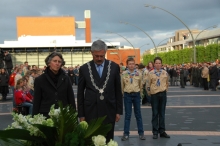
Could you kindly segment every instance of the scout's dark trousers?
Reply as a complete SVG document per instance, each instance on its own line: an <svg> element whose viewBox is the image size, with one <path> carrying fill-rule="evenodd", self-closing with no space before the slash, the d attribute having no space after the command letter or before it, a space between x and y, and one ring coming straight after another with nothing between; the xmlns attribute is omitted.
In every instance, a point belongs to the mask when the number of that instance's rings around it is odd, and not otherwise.
<svg viewBox="0 0 220 146"><path fill-rule="evenodd" d="M208 87L208 83L207 78L201 78L203 79L204 89L204 90L208 90L209 88Z"/></svg>
<svg viewBox="0 0 220 146"><path fill-rule="evenodd" d="M162 91L164 92L161 92L154 94L151 95L151 99L152 113L152 130L153 134L156 134L165 132L165 111L167 99L167 95L166 91Z"/></svg>

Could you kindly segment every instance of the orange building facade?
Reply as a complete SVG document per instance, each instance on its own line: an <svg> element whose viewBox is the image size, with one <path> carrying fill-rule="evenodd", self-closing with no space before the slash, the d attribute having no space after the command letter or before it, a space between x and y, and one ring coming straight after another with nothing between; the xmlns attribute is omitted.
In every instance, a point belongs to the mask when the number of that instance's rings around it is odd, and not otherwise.
<svg viewBox="0 0 220 146"><path fill-rule="evenodd" d="M140 63L140 49L136 49L138 48L134 49L133 48L131 49L108 49L106 55L108 57L105 57L109 60L111 60L118 64L123 63L124 67L126 65L126 61L129 57L133 57L135 59L135 63L138 64Z"/></svg>
<svg viewBox="0 0 220 146"><path fill-rule="evenodd" d="M54 36L71 35L75 36L75 18L73 17L17 17L17 36L18 38L22 36L22 35L41 36Z"/></svg>

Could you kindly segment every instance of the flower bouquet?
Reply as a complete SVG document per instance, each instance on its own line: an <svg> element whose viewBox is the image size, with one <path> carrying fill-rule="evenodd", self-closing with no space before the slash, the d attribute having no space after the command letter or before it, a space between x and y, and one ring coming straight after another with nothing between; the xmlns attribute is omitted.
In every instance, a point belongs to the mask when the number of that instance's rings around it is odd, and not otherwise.
<svg viewBox="0 0 220 146"><path fill-rule="evenodd" d="M112 126L111 124L104 125L103 122L106 117L103 117L93 120L88 124L84 121L79 123L78 121L77 112L70 106L63 107L62 103L59 103L59 108L57 109L54 108L54 105L52 105L49 113L50 118L46 119L43 115L39 114L33 117L29 115L25 116L16 113L12 113L14 122L10 125L4 130L0 130L0 144L4 145L23 146L82 146L118 146L118 144L112 140L106 145L106 140L104 136L108 133Z"/></svg>

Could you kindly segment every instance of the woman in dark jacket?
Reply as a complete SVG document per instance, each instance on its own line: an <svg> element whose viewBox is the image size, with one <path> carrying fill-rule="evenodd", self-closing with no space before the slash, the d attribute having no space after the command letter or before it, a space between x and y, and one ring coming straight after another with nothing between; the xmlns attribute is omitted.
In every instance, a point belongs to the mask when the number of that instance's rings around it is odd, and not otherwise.
<svg viewBox="0 0 220 146"><path fill-rule="evenodd" d="M74 93L72 87L71 82L68 76L61 68L65 63L63 58L61 54L56 52L52 52L45 60L45 62L47 66L43 74L36 78L34 84L34 92L33 111L33 115L40 114L38 113L45 115L43 116L49 117L48 114L52 105L55 104L55 108L58 108L58 102L61 101L63 105L63 106L70 105L76 110Z"/></svg>
<svg viewBox="0 0 220 146"><path fill-rule="evenodd" d="M9 75L7 74L5 69L3 69L5 68L1 69L0 80L0 92L2 95L2 100L5 101L8 93L9 93L8 84L9 79Z"/></svg>

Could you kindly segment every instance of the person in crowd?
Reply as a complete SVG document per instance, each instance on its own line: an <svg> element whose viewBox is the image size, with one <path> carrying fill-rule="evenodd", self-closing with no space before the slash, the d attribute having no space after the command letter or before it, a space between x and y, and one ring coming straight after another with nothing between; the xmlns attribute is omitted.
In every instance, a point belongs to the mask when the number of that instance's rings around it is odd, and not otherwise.
<svg viewBox="0 0 220 146"><path fill-rule="evenodd" d="M29 91L32 96L34 96L34 81L37 74L36 70L31 70L30 75L28 79L27 85L30 90Z"/></svg>
<svg viewBox="0 0 220 146"><path fill-rule="evenodd" d="M15 97L16 105L19 105L29 108L29 114L32 115L33 106L32 101L31 99L26 96L26 94L24 94L23 87L24 83L23 85L23 79L19 79L16 84L16 87L14 92L16 93L14 93Z"/></svg>
<svg viewBox="0 0 220 146"><path fill-rule="evenodd" d="M180 85L181 87L179 88L185 88L184 77L184 69L185 71L184 67L181 67L180 70Z"/></svg>
<svg viewBox="0 0 220 146"><path fill-rule="evenodd" d="M68 75L70 79L72 86L75 81L73 80L75 80L74 77L75 79L73 68L74 67L70 67L68 71Z"/></svg>
<svg viewBox="0 0 220 146"><path fill-rule="evenodd" d="M32 70L32 66L30 65L27 66L27 71L28 71Z"/></svg>
<svg viewBox="0 0 220 146"><path fill-rule="evenodd" d="M13 96L13 108L17 107L16 106L15 101L14 91L15 87L15 77L17 73L18 67L16 67L13 69L13 73L10 75L9 79L9 83L8 83L11 88Z"/></svg>
<svg viewBox="0 0 220 146"><path fill-rule="evenodd" d="M52 105L55 104L55 108L58 108L58 101L62 102L63 106L71 105L74 109L76 109L74 93L72 87L71 82L67 74L60 68L65 65L65 62L62 55L60 53L56 52L52 52L51 54L46 57L45 62L47 66L44 73L36 78L35 77L34 84L34 94L33 115L42 114L46 117L48 118L49 116L48 114Z"/></svg>
<svg viewBox="0 0 220 146"><path fill-rule="evenodd" d="M14 79L15 81L14 80L15 83L15 87L16 85L18 80L22 78L22 74L21 76L22 72L22 69L20 68L18 68Z"/></svg>
<svg viewBox="0 0 220 146"><path fill-rule="evenodd" d="M183 65L183 73L184 83L185 87L187 85L186 82L187 84L187 79L189 75L189 73L186 65Z"/></svg>
<svg viewBox="0 0 220 146"><path fill-rule="evenodd" d="M142 79L142 89L143 89L141 93L141 101L142 105L146 104L147 101L146 96L146 92L144 88L143 88L145 85L145 75L146 77L145 73L147 73L146 69L147 70L145 66L141 63L139 65L139 69L137 70L141 73Z"/></svg>
<svg viewBox="0 0 220 146"><path fill-rule="evenodd" d="M211 88L212 90L210 91L216 91L216 86L218 82L217 78L218 80L218 70L215 62L211 64L213 65L211 66L209 72L210 76Z"/></svg>
<svg viewBox="0 0 220 146"><path fill-rule="evenodd" d="M21 75L25 75L28 70L28 63L29 62L25 61L22 69L23 69L23 74Z"/></svg>
<svg viewBox="0 0 220 146"><path fill-rule="evenodd" d="M158 134L160 134L160 137L169 138L171 137L165 132L165 113L167 98L167 92L169 84L168 83L168 73L164 70L161 69L162 63L162 59L159 57L155 57L154 62L154 67L156 68L148 73L148 77L146 83L146 89L148 93L151 97L152 117L151 124L152 122L152 127L153 139L157 139L158 138Z"/></svg>
<svg viewBox="0 0 220 146"><path fill-rule="evenodd" d="M2 95L2 100L5 101L6 101L7 94L9 93L8 85L9 77L8 73L7 73L6 69L2 68L1 70L0 79L0 92Z"/></svg>
<svg viewBox="0 0 220 146"><path fill-rule="evenodd" d="M154 70L154 64L151 60L148 64L147 68L149 72L153 70Z"/></svg>
<svg viewBox="0 0 220 146"><path fill-rule="evenodd" d="M33 101L33 97L34 98L31 94L30 92L30 88L28 86L28 78L24 76L23 78L22 76L23 84L22 89L24 94L31 100Z"/></svg>
<svg viewBox="0 0 220 146"><path fill-rule="evenodd" d="M141 140L145 140L142 118L140 105L141 101L141 95L143 86L142 81L142 74L139 70L135 69L135 60L132 58L128 58L126 62L127 64L128 70L123 72L121 76L121 84L122 92L124 96L125 117L124 120L124 133L121 139L123 141L127 140L129 139L130 129L130 125L132 110L132 104L133 106L137 124L139 137Z"/></svg>
<svg viewBox="0 0 220 146"><path fill-rule="evenodd" d="M201 74L202 74L203 66L201 63L199 63L198 68L199 72L198 70L199 74L198 78L199 82L199 86L200 88L204 88L204 85L203 80Z"/></svg>
<svg viewBox="0 0 220 146"><path fill-rule="evenodd" d="M172 70L171 69L172 79L171 86L178 86L177 80L178 76L178 70L176 65L175 64Z"/></svg>
<svg viewBox="0 0 220 146"><path fill-rule="evenodd" d="M208 70L207 65L205 62L203 65L202 73L201 71L201 76L203 80L203 84L204 90L209 90L208 85L208 80L207 79L209 75L209 68Z"/></svg>
<svg viewBox="0 0 220 146"><path fill-rule="evenodd" d="M119 64L120 68L120 75L124 70L125 72L125 65L124 67L123 63L121 63Z"/></svg>
<svg viewBox="0 0 220 146"><path fill-rule="evenodd" d="M138 71L139 65L140 64L135 64L135 69L137 69Z"/></svg>
<svg viewBox="0 0 220 146"><path fill-rule="evenodd" d="M4 59L6 68L7 70L8 75L10 76L12 72L11 69L12 71L13 65L11 55L10 56L9 51L5 51L4 55L5 55Z"/></svg>
<svg viewBox="0 0 220 146"><path fill-rule="evenodd" d="M146 72L143 74L145 74L145 78L144 83L145 83L144 87L146 86L146 82L148 73L153 70L154 70L154 64L151 60L148 64ZM146 103L147 101L146 105L148 106L151 106L151 96L149 96L146 92L146 100L147 98ZM145 90L146 89L144 89L144 90Z"/></svg>
<svg viewBox="0 0 220 146"><path fill-rule="evenodd" d="M189 79L190 85L193 85L192 78L192 67L191 63L188 67L188 70L187 68L189 75Z"/></svg>
<svg viewBox="0 0 220 146"><path fill-rule="evenodd" d="M37 72L38 69L36 65L32 65L32 70L36 70Z"/></svg>
<svg viewBox="0 0 220 146"><path fill-rule="evenodd" d="M76 66L75 70L74 68L75 81L75 85L78 85L79 75L79 66Z"/></svg>
<svg viewBox="0 0 220 146"><path fill-rule="evenodd" d="M109 60L105 59L105 55L107 50L107 46L102 40L98 40L93 43L91 47L91 51L93 58L93 60L81 66L79 70L79 79L77 95L78 115L80 121L86 121L88 122L94 119L101 117L106 116L104 123L108 123L112 125L112 129L108 133L106 137L107 142L114 138L114 132L115 122L118 122L120 120L120 116L123 112L123 107L120 74L120 69L119 65Z"/></svg>
<svg viewBox="0 0 220 146"><path fill-rule="evenodd" d="M199 71L199 67L196 63L194 71L194 77L193 75L194 81L194 87L199 87L199 78L201 75Z"/></svg>

